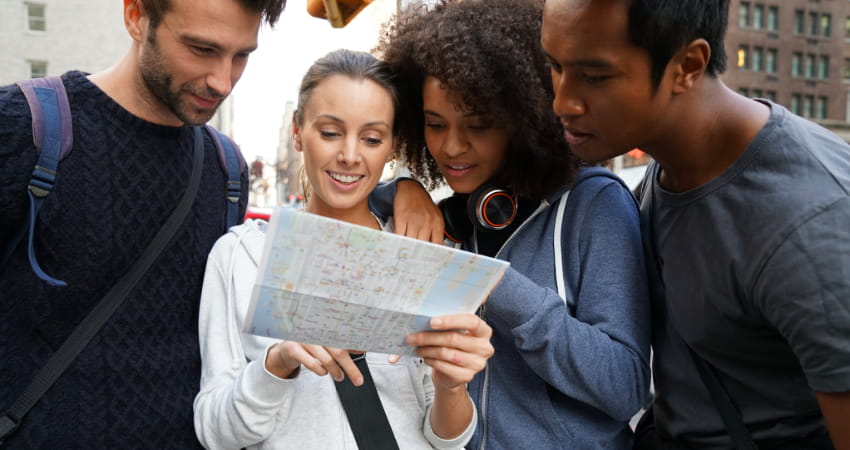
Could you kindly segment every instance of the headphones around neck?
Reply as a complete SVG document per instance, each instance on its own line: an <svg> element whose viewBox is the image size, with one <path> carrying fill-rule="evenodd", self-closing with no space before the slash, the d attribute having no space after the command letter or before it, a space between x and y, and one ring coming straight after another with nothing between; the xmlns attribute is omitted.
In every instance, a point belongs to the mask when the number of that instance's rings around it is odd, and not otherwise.
<svg viewBox="0 0 850 450"><path fill-rule="evenodd" d="M508 227L516 217L517 211L517 204L514 196L505 190L490 183L485 183L470 194L455 194L439 202L438 205L442 211L445 223L445 235L449 240L459 243L465 241L471 236L474 229L498 231Z"/></svg>

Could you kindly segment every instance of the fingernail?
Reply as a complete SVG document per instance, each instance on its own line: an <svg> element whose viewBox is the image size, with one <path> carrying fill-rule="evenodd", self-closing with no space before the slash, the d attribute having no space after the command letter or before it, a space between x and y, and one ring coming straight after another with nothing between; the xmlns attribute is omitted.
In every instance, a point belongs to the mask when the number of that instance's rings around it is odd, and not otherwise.
<svg viewBox="0 0 850 450"><path fill-rule="evenodd" d="M442 324L443 323L441 319L435 318L431 320L431 327L434 328L439 328Z"/></svg>
<svg viewBox="0 0 850 450"><path fill-rule="evenodd" d="M361 386L363 383L363 379L362 377L358 377L353 380L353 384L356 386Z"/></svg>
<svg viewBox="0 0 850 450"><path fill-rule="evenodd" d="M341 375L334 375L333 377L336 382L340 382L343 381L344 377L344 376L340 374Z"/></svg>

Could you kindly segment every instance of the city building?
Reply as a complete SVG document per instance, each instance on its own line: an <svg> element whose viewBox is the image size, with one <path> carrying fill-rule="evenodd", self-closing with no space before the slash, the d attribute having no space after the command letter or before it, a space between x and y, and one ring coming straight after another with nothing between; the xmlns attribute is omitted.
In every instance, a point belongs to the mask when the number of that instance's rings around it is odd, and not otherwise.
<svg viewBox="0 0 850 450"><path fill-rule="evenodd" d="M781 104L798 115L818 121L850 121L850 95L850 2L843 0L731 0L729 22L725 48L728 56L728 69L722 78L727 85L750 97L768 98Z"/></svg>
<svg viewBox="0 0 850 450"><path fill-rule="evenodd" d="M92 73L107 69L123 57L129 48L131 40L124 25L123 14L123 2L116 0L0 0L0 42L4 48L0 55L0 85L7 85L21 79L60 75L69 70L79 70ZM232 135L233 109L232 101L228 98L222 104L216 114L209 123L228 135Z"/></svg>
<svg viewBox="0 0 850 450"><path fill-rule="evenodd" d="M72 69L93 72L108 68L124 55L130 45L130 39L124 27L122 1L62 0L0 0L0 40L4 48L0 55L0 85L9 84L21 79L61 74Z"/></svg>
<svg viewBox="0 0 850 450"><path fill-rule="evenodd" d="M277 197L281 203L292 204L296 202L301 192L301 188L299 180L299 174L301 163L301 153L294 151L292 136L292 122L295 106L294 101L286 101L282 125L280 129L279 145L277 153L276 175L277 177Z"/></svg>

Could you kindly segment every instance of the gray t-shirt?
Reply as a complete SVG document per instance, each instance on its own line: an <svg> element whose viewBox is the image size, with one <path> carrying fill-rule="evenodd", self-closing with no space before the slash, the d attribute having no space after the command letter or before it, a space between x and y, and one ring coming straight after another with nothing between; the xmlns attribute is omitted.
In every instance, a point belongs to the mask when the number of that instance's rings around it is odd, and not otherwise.
<svg viewBox="0 0 850 450"><path fill-rule="evenodd" d="M665 191L657 184L658 167L654 162L649 168L641 206L647 244L654 247L664 284L654 279L654 370L656 422L663 437L679 439L700 448L732 448L718 412L693 363L684 341L714 367L756 440L805 435L825 428L814 392L850 392L850 152L850 146L829 131L796 116L772 102L770 119L737 162L717 178L684 194ZM646 264L655 264L651 251Z"/></svg>

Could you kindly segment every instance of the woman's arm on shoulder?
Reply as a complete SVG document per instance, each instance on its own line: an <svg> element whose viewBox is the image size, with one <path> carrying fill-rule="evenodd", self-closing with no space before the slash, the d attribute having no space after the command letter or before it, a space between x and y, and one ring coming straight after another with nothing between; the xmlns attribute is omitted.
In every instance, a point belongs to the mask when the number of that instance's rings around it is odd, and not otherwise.
<svg viewBox="0 0 850 450"><path fill-rule="evenodd" d="M395 233L414 238L442 245L444 224L441 211L435 204L430 195L419 182L411 178L402 177L387 183L380 183L369 196L369 205L372 212L385 220L389 217L393 216Z"/></svg>

